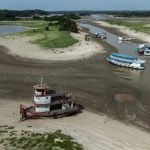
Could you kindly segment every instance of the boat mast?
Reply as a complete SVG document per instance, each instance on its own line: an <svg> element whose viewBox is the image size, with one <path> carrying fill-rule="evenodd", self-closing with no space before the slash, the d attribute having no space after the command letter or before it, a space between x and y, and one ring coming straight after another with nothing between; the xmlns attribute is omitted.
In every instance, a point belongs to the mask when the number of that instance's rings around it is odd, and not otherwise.
<svg viewBox="0 0 150 150"><path fill-rule="evenodd" d="M40 80L40 86L44 85L43 84L43 77L41 77Z"/></svg>

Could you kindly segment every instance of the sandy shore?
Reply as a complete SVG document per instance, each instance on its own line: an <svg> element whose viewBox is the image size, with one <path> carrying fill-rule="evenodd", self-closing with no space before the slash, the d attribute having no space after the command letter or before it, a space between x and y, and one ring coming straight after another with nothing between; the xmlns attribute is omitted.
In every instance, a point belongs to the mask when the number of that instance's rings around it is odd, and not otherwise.
<svg viewBox="0 0 150 150"><path fill-rule="evenodd" d="M119 32L121 32L130 36L131 37L136 37L134 38L139 39L146 42L150 43L150 35L142 32L138 32L134 30L129 29L128 27L115 25L110 24L104 21L93 21L97 24L105 27L111 27L112 29L112 27L117 29L121 31Z"/></svg>
<svg viewBox="0 0 150 150"><path fill-rule="evenodd" d="M29 130L35 132L47 132L54 131L58 129L60 129L66 134L70 135L75 138L75 140L82 144L85 148L87 150L149 150L150 148L150 134L146 133L146 132L131 126L120 123L120 122L107 117L104 115L98 115L90 112L84 111L83 113L79 114L76 116L67 117L56 119L52 119L46 118L34 120L28 120L21 122L19 120L19 104L22 103L28 105L30 104L26 102L18 102L7 100L1 100L0 103L0 125L11 125L15 126L17 130ZM33 126L30 128L26 127L28 126Z"/></svg>
<svg viewBox="0 0 150 150"><path fill-rule="evenodd" d="M72 46L66 48L50 49L46 49L42 48L39 46L31 43L33 37L23 36L10 36L0 37L0 45L2 45L8 48L10 54L19 56L23 58L35 59L46 60L70 60L86 58L91 56L97 53L99 53L103 51L103 47L99 44L93 41L86 42L84 39L86 33L82 32L78 34L72 33L73 38L78 39L79 41L78 43Z"/></svg>

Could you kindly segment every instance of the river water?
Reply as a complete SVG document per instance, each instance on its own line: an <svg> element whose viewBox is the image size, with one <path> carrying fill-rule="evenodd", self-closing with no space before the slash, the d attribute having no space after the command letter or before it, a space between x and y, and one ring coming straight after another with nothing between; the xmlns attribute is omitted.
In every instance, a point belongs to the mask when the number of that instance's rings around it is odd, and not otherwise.
<svg viewBox="0 0 150 150"><path fill-rule="evenodd" d="M85 23L80 23L78 24L82 27L88 28L90 31L90 32L95 34L96 33L102 32L106 33L107 37L107 39L105 39L106 42L116 48L119 52L129 54L136 55L136 56L138 55L134 50L137 46L138 45L133 42L123 43L119 43L118 40L118 36L105 30L105 29L92 25ZM145 70L142 71L138 70L132 70L128 69L120 68L122 72L124 72L130 76L134 78L132 79L134 80L130 81L130 84L133 84L133 82L140 86L149 90L150 91L149 81L150 69L150 57L144 57L146 60L146 66ZM26 30L24 27L11 25L0 25L0 35L3 35L12 33L21 32ZM101 15L99 14L97 15L92 15L91 18L95 20L100 20L107 19L109 18L105 15ZM117 67L116 67L117 69L119 68Z"/></svg>
<svg viewBox="0 0 150 150"><path fill-rule="evenodd" d="M13 33L21 32L26 30L24 27L11 25L0 25L0 35L4 35L8 34Z"/></svg>
<svg viewBox="0 0 150 150"><path fill-rule="evenodd" d="M89 24L80 23L78 24L82 27L88 28L89 29L91 33L94 33L92 34L103 32L101 33L106 33L107 39L105 39L106 42L114 47L120 52L124 53L129 54L137 55L137 52L136 54L134 50L137 46L138 45L132 42L120 43L118 40L118 36L115 35L109 32L108 32L105 30L99 27L94 26Z"/></svg>
<svg viewBox="0 0 150 150"><path fill-rule="evenodd" d="M118 36L112 33L111 33L100 27L97 27L93 25L91 25L87 23L79 23L79 26L89 29L90 32L96 34L94 33L99 33L101 32L106 33L107 39L105 39L106 42L116 48L120 53L131 54L137 56L138 56L137 51L136 53L135 48L139 45L135 43L131 41L132 42L126 42L120 43L118 40ZM124 68L120 68L116 67L120 75L120 71L121 71L123 76L125 75L133 77L132 78L132 80L130 82L126 80L125 82L127 82L133 86L133 87L137 87L145 89L149 91L150 91L149 81L150 69L150 57L140 56L143 57L141 58L146 60L145 70L133 70ZM92 19L95 17L96 19L101 15L97 15L99 16L97 17L94 16ZM101 19L102 18L98 19L101 20Z"/></svg>
<svg viewBox="0 0 150 150"><path fill-rule="evenodd" d="M92 14L90 17L94 20L105 20L111 18L107 15L103 14Z"/></svg>

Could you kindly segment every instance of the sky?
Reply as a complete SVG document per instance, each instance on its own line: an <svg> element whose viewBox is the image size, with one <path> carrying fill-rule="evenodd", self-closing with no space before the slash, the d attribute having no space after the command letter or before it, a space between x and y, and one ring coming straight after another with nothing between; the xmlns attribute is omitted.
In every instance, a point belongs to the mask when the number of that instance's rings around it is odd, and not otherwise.
<svg viewBox="0 0 150 150"><path fill-rule="evenodd" d="M19 10L32 9L39 9L51 11L68 10L150 10L150 0L0 0L0 9L15 9Z"/></svg>

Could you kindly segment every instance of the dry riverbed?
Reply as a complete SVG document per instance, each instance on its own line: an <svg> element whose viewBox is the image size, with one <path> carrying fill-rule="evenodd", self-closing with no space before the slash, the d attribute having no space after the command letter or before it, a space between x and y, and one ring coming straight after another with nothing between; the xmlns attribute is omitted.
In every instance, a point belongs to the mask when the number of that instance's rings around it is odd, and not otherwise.
<svg viewBox="0 0 150 150"><path fill-rule="evenodd" d="M51 60L47 52L43 52L43 49L30 43L31 39L23 37L20 39L16 37L12 38L6 37L3 42L1 38L0 49L1 53L0 58L0 117L0 125L4 125L15 126L16 130L26 130L34 132L39 132L41 133L54 131L61 129L64 133L73 137L79 143L83 145L86 150L145 150L150 150L150 145L149 143L150 137L149 133L142 130L130 124L130 122L139 125L138 122L144 128L149 129L149 113L148 109L145 109L145 105L150 107L149 100L149 95L143 98L141 91L132 87L121 80L114 72L117 72L119 68L115 66L115 67L106 62L106 59L109 53L115 49L104 43L102 45L92 41L83 43L78 43L75 47L74 55L71 55L72 51L64 54L57 52L51 55L56 56L54 60L70 60L74 57L74 61L37 61L33 60L42 58L46 60ZM83 112L75 116L53 119L48 118L27 120L23 122L19 122L19 107L20 103L30 106L33 94L32 86L37 82L42 75L44 77L44 81L48 83L53 88L61 90L59 91L71 92L78 103L82 104L86 108ZM88 51L91 50L87 58L85 51ZM133 114L136 114L136 118L131 119ZM120 119L127 124L124 124L117 120ZM83 53L77 53L80 48ZM40 51L37 56L35 50ZM89 57L95 53L101 55L96 55ZM84 33L82 39L84 42ZM66 58L66 55L71 58ZM86 57L87 59L80 59ZM81 60L75 60L77 58ZM122 74L121 70L119 73ZM103 52L107 50L104 54ZM104 112L107 116L103 114Z"/></svg>
<svg viewBox="0 0 150 150"><path fill-rule="evenodd" d="M93 55L98 53L102 53L103 49L103 47L95 42L93 41L88 41L88 42L84 40L85 38L86 33L82 32L78 33L73 33L71 34L73 38L77 39L80 41L78 43L66 48L49 49L43 48L38 45L31 43L33 37L27 36L17 36L13 35L2 37L0 37L0 45L2 45L9 49L9 53L23 58L35 59L42 60L74 60L78 59L87 58Z"/></svg>
<svg viewBox="0 0 150 150"><path fill-rule="evenodd" d="M150 141L150 134L136 128L130 125L123 124L120 122L115 120L108 117L103 114L99 115L87 111L83 111L82 113L75 116L66 117L57 119L48 118L38 119L34 119L26 120L22 122L19 121L19 104L22 103L27 105L31 104L24 101L20 102L19 102L7 100L2 100L1 98L0 105L0 114L1 112L0 121L0 126L5 125L11 126L15 126L16 131L30 131L34 133L40 133L53 132L57 130L62 130L62 132L73 137L76 141L84 146L85 150L101 150L99 149L106 150L130 150L128 149L135 150L149 150L150 148L149 139Z"/></svg>

